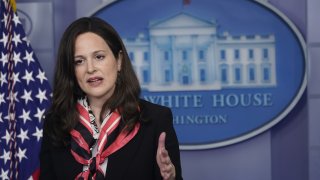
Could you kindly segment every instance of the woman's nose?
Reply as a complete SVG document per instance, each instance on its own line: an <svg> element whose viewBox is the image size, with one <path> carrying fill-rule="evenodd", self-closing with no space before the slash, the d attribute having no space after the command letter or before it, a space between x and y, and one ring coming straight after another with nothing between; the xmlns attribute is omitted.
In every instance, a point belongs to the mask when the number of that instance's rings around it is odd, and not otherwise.
<svg viewBox="0 0 320 180"><path fill-rule="evenodd" d="M88 73L92 73L96 71L95 62L94 64L93 60L89 60L88 62L87 60L87 71Z"/></svg>

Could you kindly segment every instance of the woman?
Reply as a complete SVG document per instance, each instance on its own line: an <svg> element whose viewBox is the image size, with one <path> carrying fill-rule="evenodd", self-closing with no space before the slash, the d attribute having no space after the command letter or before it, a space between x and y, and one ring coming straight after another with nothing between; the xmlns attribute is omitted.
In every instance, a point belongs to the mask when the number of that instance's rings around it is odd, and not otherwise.
<svg viewBox="0 0 320 180"><path fill-rule="evenodd" d="M59 48L55 73L52 104L46 115L44 126L44 132L40 156L40 179L108 179L112 180L129 179L149 180L158 179L182 179L178 141L172 123L172 114L170 109L139 99L140 87L123 43L117 32L107 22L95 17L77 19L67 28L62 38Z"/></svg>

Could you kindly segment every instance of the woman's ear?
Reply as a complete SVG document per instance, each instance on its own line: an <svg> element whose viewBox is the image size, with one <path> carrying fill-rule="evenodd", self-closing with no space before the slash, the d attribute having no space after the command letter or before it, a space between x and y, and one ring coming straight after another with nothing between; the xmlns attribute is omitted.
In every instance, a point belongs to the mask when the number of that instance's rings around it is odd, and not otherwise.
<svg viewBox="0 0 320 180"><path fill-rule="evenodd" d="M121 71L121 66L123 58L123 52L121 49L118 54L117 65L117 70L120 71Z"/></svg>

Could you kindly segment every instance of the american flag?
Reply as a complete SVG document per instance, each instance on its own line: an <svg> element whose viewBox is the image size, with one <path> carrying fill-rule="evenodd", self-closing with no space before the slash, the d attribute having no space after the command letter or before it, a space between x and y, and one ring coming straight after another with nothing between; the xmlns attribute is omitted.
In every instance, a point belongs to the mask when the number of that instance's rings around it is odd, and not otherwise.
<svg viewBox="0 0 320 180"><path fill-rule="evenodd" d="M42 118L46 109L50 103L51 91L49 83L35 55L23 29L22 25L15 10L15 2L12 0L1 0L0 9L0 76L0 179L36 179L34 175L39 168L39 153L42 136Z"/></svg>

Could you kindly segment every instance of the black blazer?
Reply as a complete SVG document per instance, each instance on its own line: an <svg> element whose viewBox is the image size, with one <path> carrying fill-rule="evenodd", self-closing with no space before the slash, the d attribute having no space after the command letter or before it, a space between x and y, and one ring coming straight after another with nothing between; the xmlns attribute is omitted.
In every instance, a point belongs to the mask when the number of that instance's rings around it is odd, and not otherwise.
<svg viewBox="0 0 320 180"><path fill-rule="evenodd" d="M182 179L179 148L177 137L172 122L172 113L169 108L161 106L142 100L141 101L140 108L144 119L149 119L149 122L142 122L139 130L136 136L127 144L119 150L109 156L106 174L106 179L111 180L124 180L128 179L137 180L158 180L162 179L159 168L156 161L156 154L158 143L158 139L161 132L166 132L166 148L173 163L176 169L176 180ZM40 155L40 179L47 180L51 179L58 180L70 180L75 178L82 170L82 165L77 162L70 153L70 147L56 147L51 144L51 141L48 136L44 133Z"/></svg>

